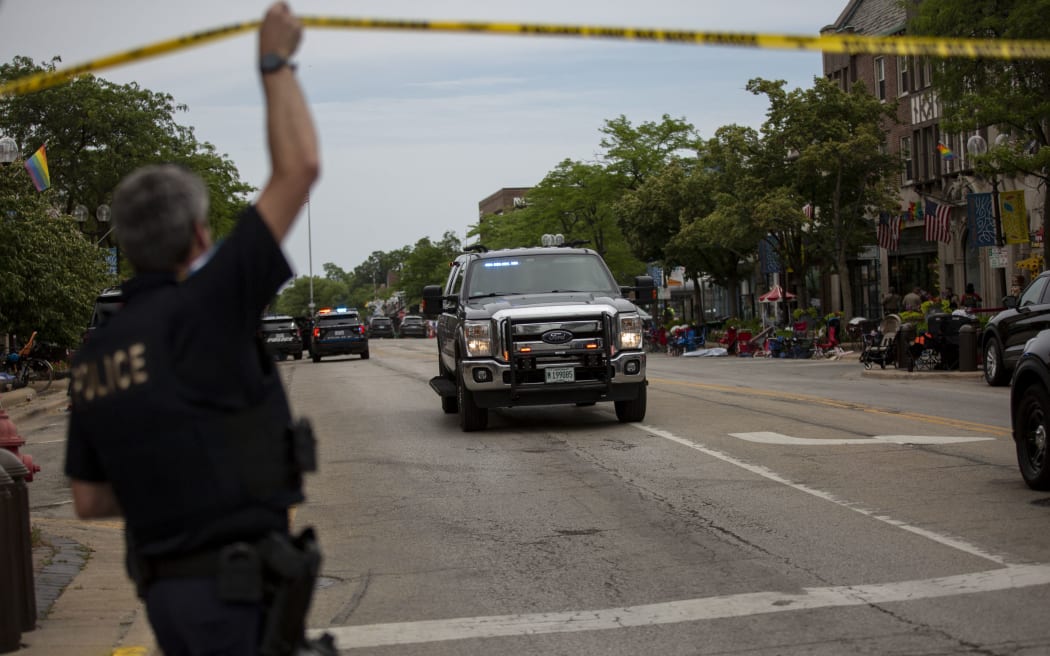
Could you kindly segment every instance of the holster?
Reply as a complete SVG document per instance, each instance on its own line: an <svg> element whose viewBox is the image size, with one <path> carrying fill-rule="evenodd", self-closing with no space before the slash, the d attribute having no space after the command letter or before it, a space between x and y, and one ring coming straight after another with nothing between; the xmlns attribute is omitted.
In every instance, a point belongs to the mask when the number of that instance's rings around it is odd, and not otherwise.
<svg viewBox="0 0 1050 656"><path fill-rule="evenodd" d="M265 656L283 656L293 654L300 650L309 650L319 654L336 654L333 641L327 633L318 641L308 641L306 635L306 619L322 559L313 529L307 527L297 536L272 535L261 548L260 554L272 587L272 595L265 622L259 653Z"/></svg>

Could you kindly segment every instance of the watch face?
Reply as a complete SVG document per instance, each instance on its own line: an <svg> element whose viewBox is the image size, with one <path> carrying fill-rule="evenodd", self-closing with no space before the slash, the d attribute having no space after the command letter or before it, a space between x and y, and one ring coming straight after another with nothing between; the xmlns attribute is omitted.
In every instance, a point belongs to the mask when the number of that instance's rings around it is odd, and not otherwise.
<svg viewBox="0 0 1050 656"><path fill-rule="evenodd" d="M260 70L264 73L269 73L279 70L286 62L281 56L275 53L265 53L260 60Z"/></svg>

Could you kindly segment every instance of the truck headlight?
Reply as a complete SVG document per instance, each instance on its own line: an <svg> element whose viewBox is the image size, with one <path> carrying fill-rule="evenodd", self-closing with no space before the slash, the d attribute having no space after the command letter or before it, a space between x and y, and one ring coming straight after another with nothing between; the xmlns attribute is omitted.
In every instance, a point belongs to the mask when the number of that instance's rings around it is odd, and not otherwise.
<svg viewBox="0 0 1050 656"><path fill-rule="evenodd" d="M642 322L640 317L636 315L621 315L619 318L619 350L625 350L640 349L643 343L642 328Z"/></svg>
<svg viewBox="0 0 1050 656"><path fill-rule="evenodd" d="M492 356L491 322L487 321L468 321L464 323L464 337L467 357Z"/></svg>

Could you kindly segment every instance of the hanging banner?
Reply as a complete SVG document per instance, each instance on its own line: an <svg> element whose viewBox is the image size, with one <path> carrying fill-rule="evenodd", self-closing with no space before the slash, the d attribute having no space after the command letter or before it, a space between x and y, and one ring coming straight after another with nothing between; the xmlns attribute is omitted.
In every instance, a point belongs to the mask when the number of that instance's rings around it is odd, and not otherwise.
<svg viewBox="0 0 1050 656"><path fill-rule="evenodd" d="M999 192L1000 214L1003 233L1006 244L1024 244L1029 242L1029 227L1023 190Z"/></svg>
<svg viewBox="0 0 1050 656"><path fill-rule="evenodd" d="M974 248L992 246L996 245L996 235L992 196L990 192L983 193L971 193L967 195L967 216L969 225L970 243Z"/></svg>
<svg viewBox="0 0 1050 656"><path fill-rule="evenodd" d="M776 238L770 235L763 239L759 243L759 256L762 274L770 274L782 272L782 266L776 250Z"/></svg>

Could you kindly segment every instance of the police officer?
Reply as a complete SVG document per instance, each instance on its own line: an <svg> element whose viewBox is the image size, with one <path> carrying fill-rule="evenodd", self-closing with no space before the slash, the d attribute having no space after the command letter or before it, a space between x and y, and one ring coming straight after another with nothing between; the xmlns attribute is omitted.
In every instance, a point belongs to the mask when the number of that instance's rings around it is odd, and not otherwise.
<svg viewBox="0 0 1050 656"><path fill-rule="evenodd" d="M72 403L66 461L76 514L83 519L124 515L129 543L129 563L158 642L166 656L209 653L256 654L269 617L269 574L258 574L271 540L289 534L287 507L302 500L300 470L291 454L301 449L291 441L289 405L271 359L264 357L254 337L262 310L292 273L280 248L319 172L318 139L290 58L298 48L303 28L283 1L269 7L258 32L259 65L264 96L271 174L256 202L242 213L232 233L215 249L209 229L207 189L199 177L174 165L149 166L131 173L115 190L112 206L115 235L137 275L122 286L127 305L85 344L72 363Z"/></svg>

